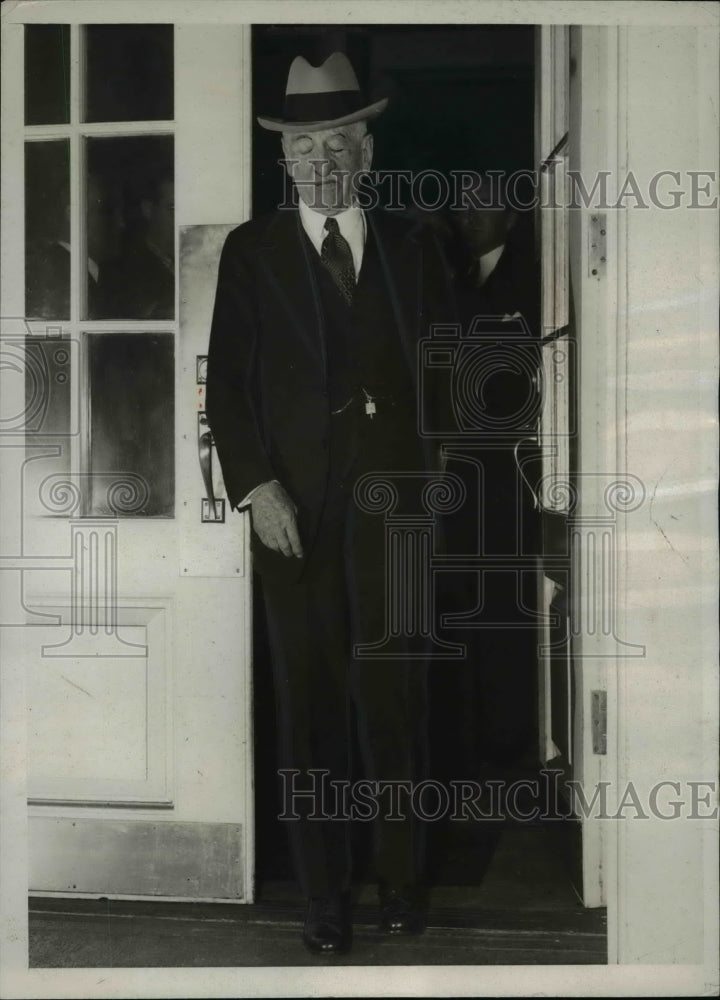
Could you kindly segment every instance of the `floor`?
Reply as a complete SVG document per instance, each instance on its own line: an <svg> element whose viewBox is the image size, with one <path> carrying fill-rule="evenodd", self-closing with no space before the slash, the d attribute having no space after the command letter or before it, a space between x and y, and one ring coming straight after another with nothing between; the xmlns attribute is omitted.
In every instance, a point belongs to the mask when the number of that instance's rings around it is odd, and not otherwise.
<svg viewBox="0 0 720 1000"><path fill-rule="evenodd" d="M435 884L431 890L428 929L421 938L386 938L376 930L377 908L372 884L356 886L353 952L341 959L321 959L306 953L299 940L305 907L292 880L265 880L255 905L126 902L103 899L67 900L46 897L30 899L30 967L224 967L341 965L455 965L606 964L607 958L605 910L583 908L572 888L551 823L457 823L436 836Z"/></svg>

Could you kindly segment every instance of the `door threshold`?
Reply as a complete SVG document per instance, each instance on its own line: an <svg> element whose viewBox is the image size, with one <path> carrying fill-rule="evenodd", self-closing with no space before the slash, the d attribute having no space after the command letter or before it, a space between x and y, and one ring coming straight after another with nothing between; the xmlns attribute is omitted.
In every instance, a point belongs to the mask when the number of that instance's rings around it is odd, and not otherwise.
<svg viewBox="0 0 720 1000"><path fill-rule="evenodd" d="M266 899L254 904L240 906L231 902L169 902L154 900L120 900L105 898L66 898L35 896L29 900L29 914L51 918L66 919L96 917L102 919L146 919L247 924L264 923L279 925L301 923L305 914L305 901L296 893L294 899L282 898ZM447 905L447 899L438 898L440 894L431 893L428 910L428 929L472 934L554 936L569 935L575 938L605 939L607 934L606 910L579 907L566 911L550 909L500 910L471 905L470 888L458 887L457 892L467 894L466 906ZM353 906L353 921L360 926L375 926L378 921L378 905L374 895L374 887L363 886Z"/></svg>

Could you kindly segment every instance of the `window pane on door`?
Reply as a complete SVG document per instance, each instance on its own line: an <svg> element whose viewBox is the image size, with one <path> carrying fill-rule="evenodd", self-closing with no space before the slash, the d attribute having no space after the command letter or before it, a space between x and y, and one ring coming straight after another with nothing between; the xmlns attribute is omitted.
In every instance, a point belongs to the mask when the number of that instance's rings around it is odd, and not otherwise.
<svg viewBox="0 0 720 1000"><path fill-rule="evenodd" d="M70 122L70 31L68 25L39 24L25 26L25 125L65 124Z"/></svg>
<svg viewBox="0 0 720 1000"><path fill-rule="evenodd" d="M174 516L174 339L172 334L128 333L87 334L90 395L90 515L115 516L170 517Z"/></svg>
<svg viewBox="0 0 720 1000"><path fill-rule="evenodd" d="M73 345L66 337L32 336L25 339L25 387L26 415L25 436L26 460L23 471L23 507L26 514L67 515L77 512L78 506L73 500L70 478L71 464L70 448L73 431L71 419L71 378Z"/></svg>
<svg viewBox="0 0 720 1000"><path fill-rule="evenodd" d="M70 316L70 236L69 140L26 143L25 151L25 315L32 319L68 320Z"/></svg>
<svg viewBox="0 0 720 1000"><path fill-rule="evenodd" d="M138 25L88 25L85 29L86 77L85 116L86 122L145 120L172 120L174 116L173 82L174 72L174 30L171 24L142 24Z"/></svg>
<svg viewBox="0 0 720 1000"><path fill-rule="evenodd" d="M86 319L173 319L175 310L175 246L173 136L162 135L87 140L86 230L88 254Z"/></svg>

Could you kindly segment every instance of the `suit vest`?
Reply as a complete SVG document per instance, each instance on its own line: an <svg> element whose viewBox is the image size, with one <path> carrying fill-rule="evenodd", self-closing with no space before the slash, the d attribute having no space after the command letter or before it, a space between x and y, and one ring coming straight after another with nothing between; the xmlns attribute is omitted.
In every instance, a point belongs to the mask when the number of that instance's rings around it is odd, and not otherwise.
<svg viewBox="0 0 720 1000"><path fill-rule="evenodd" d="M386 281L372 230L368 228L362 266L351 306L346 302L314 249L310 245L308 254L313 267L323 313L327 362L328 387L331 411L340 408L355 396L362 397L363 391L380 400L389 397L406 402L407 407L414 407L414 390L409 364L398 332Z"/></svg>

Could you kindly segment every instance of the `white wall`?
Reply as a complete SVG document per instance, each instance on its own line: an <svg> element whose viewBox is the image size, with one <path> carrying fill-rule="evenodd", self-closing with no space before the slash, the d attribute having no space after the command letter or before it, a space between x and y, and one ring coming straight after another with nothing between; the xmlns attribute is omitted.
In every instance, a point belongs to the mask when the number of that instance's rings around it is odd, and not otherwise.
<svg viewBox="0 0 720 1000"><path fill-rule="evenodd" d="M620 634L647 647L644 659L618 662L618 787L631 780L644 797L658 781L681 782L680 798L689 799L688 781L717 780L717 510L718 207L694 210L630 209L618 217L617 368L616 452L620 466L643 481L647 494L645 502L621 522L625 529ZM706 964L710 984L717 969L717 825L710 820L627 819L618 823L618 909L610 920L619 962ZM718 37L714 28L633 28L619 29L618 148L620 163L645 180L659 170L682 171L681 189L690 190L685 170L715 171L711 192L718 193ZM717 783L710 804L717 806Z"/></svg>

